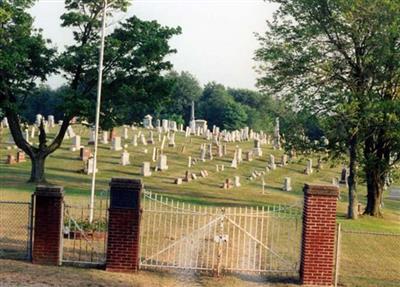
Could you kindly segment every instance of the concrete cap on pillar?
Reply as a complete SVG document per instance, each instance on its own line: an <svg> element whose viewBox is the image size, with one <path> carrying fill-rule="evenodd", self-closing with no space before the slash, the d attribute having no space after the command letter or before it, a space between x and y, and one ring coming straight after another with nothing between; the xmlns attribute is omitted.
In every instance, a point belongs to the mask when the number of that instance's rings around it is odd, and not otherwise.
<svg viewBox="0 0 400 287"><path fill-rule="evenodd" d="M307 182L304 186L303 190L305 195L312 195L329 196L333 196L337 197L339 194L339 189L337 186L329 184L307 184Z"/></svg>
<svg viewBox="0 0 400 287"><path fill-rule="evenodd" d="M64 188L61 186L42 185L37 185L36 187L35 194L36 196L51 197L63 197L64 193Z"/></svg>

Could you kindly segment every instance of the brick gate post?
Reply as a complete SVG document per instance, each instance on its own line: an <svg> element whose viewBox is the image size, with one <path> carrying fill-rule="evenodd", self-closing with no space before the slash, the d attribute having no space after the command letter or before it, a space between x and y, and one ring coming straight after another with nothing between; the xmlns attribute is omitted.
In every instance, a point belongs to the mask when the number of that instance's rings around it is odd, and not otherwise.
<svg viewBox="0 0 400 287"><path fill-rule="evenodd" d="M35 202L34 236L33 241L32 264L55 265L61 265L62 253L62 239L63 217L63 198L64 194L63 187L55 186L44 186L38 185L34 194Z"/></svg>
<svg viewBox="0 0 400 287"><path fill-rule="evenodd" d="M305 285L310 285L329 286L333 285L334 279L334 258L335 238L336 216L337 200L339 192L338 187L331 185L315 185L305 184L304 189L303 229L302 234L301 260L300 271L300 275L301 283Z"/></svg>
<svg viewBox="0 0 400 287"><path fill-rule="evenodd" d="M143 186L141 180L136 180L120 178L112 178L110 185L110 202L108 226L108 236L106 262L106 270L114 272L133 272L138 270L139 266L139 246L140 224L140 205L141 193Z"/></svg>

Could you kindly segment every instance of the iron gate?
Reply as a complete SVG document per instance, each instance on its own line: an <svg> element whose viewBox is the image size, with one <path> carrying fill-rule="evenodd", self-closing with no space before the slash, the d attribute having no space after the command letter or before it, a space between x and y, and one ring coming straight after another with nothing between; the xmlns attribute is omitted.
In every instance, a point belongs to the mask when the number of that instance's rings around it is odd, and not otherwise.
<svg viewBox="0 0 400 287"><path fill-rule="evenodd" d="M64 201L64 215L63 242L62 240L63 249L62 262L63 264L84 266L93 267L99 267L105 265L106 255L106 251L108 228L108 206L109 202L108 197L108 193L102 194L97 197L96 205L93 210L93 219L91 223L89 220L90 214L90 210L89 206L84 206L68 204Z"/></svg>
<svg viewBox="0 0 400 287"><path fill-rule="evenodd" d="M296 207L279 206L253 207L234 207L222 208L197 206L171 200L150 192L144 192L144 199L142 203L143 213L141 225L141 235L140 250L141 254L140 265L142 269L164 268L173 269L183 269L197 271L207 271L218 275L222 272L256 273L260 274L269 273L298 273L300 258L301 228L301 209Z"/></svg>
<svg viewBox="0 0 400 287"><path fill-rule="evenodd" d="M0 258L9 259L16 259L31 260L33 221L33 206L32 202L6 201L0 201Z"/></svg>

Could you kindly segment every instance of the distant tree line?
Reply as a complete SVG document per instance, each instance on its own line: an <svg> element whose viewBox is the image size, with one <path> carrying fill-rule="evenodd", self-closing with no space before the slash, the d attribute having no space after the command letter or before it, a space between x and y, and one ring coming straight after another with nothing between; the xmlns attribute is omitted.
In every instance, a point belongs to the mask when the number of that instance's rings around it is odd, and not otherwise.
<svg viewBox="0 0 400 287"><path fill-rule="evenodd" d="M116 112L111 113L102 120L102 129L108 129L120 125L140 122L147 113L151 114L157 118L171 119L188 126L191 116L191 102L195 102L195 119L206 119L210 128L215 125L222 129L233 130L248 126L255 130L272 131L275 118L284 114L284 109L280 102L269 95L254 90L229 88L215 82L211 82L202 87L194 76L188 72L179 73L172 71L165 76L164 82L166 86L163 91L157 91L155 97L159 96L163 100L155 106L148 105L138 109L134 106L115 102L117 97L113 96ZM36 114L41 114L45 116L52 114L58 119L62 119L63 111L63 101L69 88L65 86L55 89L42 85L35 90L34 94L26 99L24 103L24 109L21 109L21 118L27 122L34 123ZM93 122L94 104L88 109L87 118ZM283 129L291 124L283 118L281 121ZM128 93L133 91L125 91Z"/></svg>

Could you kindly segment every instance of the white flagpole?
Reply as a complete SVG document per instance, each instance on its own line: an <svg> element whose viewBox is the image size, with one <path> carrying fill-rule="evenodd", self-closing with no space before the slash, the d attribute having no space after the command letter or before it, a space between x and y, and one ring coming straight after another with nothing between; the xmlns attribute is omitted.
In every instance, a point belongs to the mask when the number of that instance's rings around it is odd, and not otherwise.
<svg viewBox="0 0 400 287"><path fill-rule="evenodd" d="M101 40L99 59L98 77L97 94L96 114L95 125L95 137L93 165L92 180L91 188L90 205L90 211L89 222L92 223L94 214L94 207L95 187L96 177L97 161L98 139L100 111L101 99L102 85L103 67L104 47L105 37L105 33L107 6L107 0L104 0L104 4L102 21Z"/></svg>

